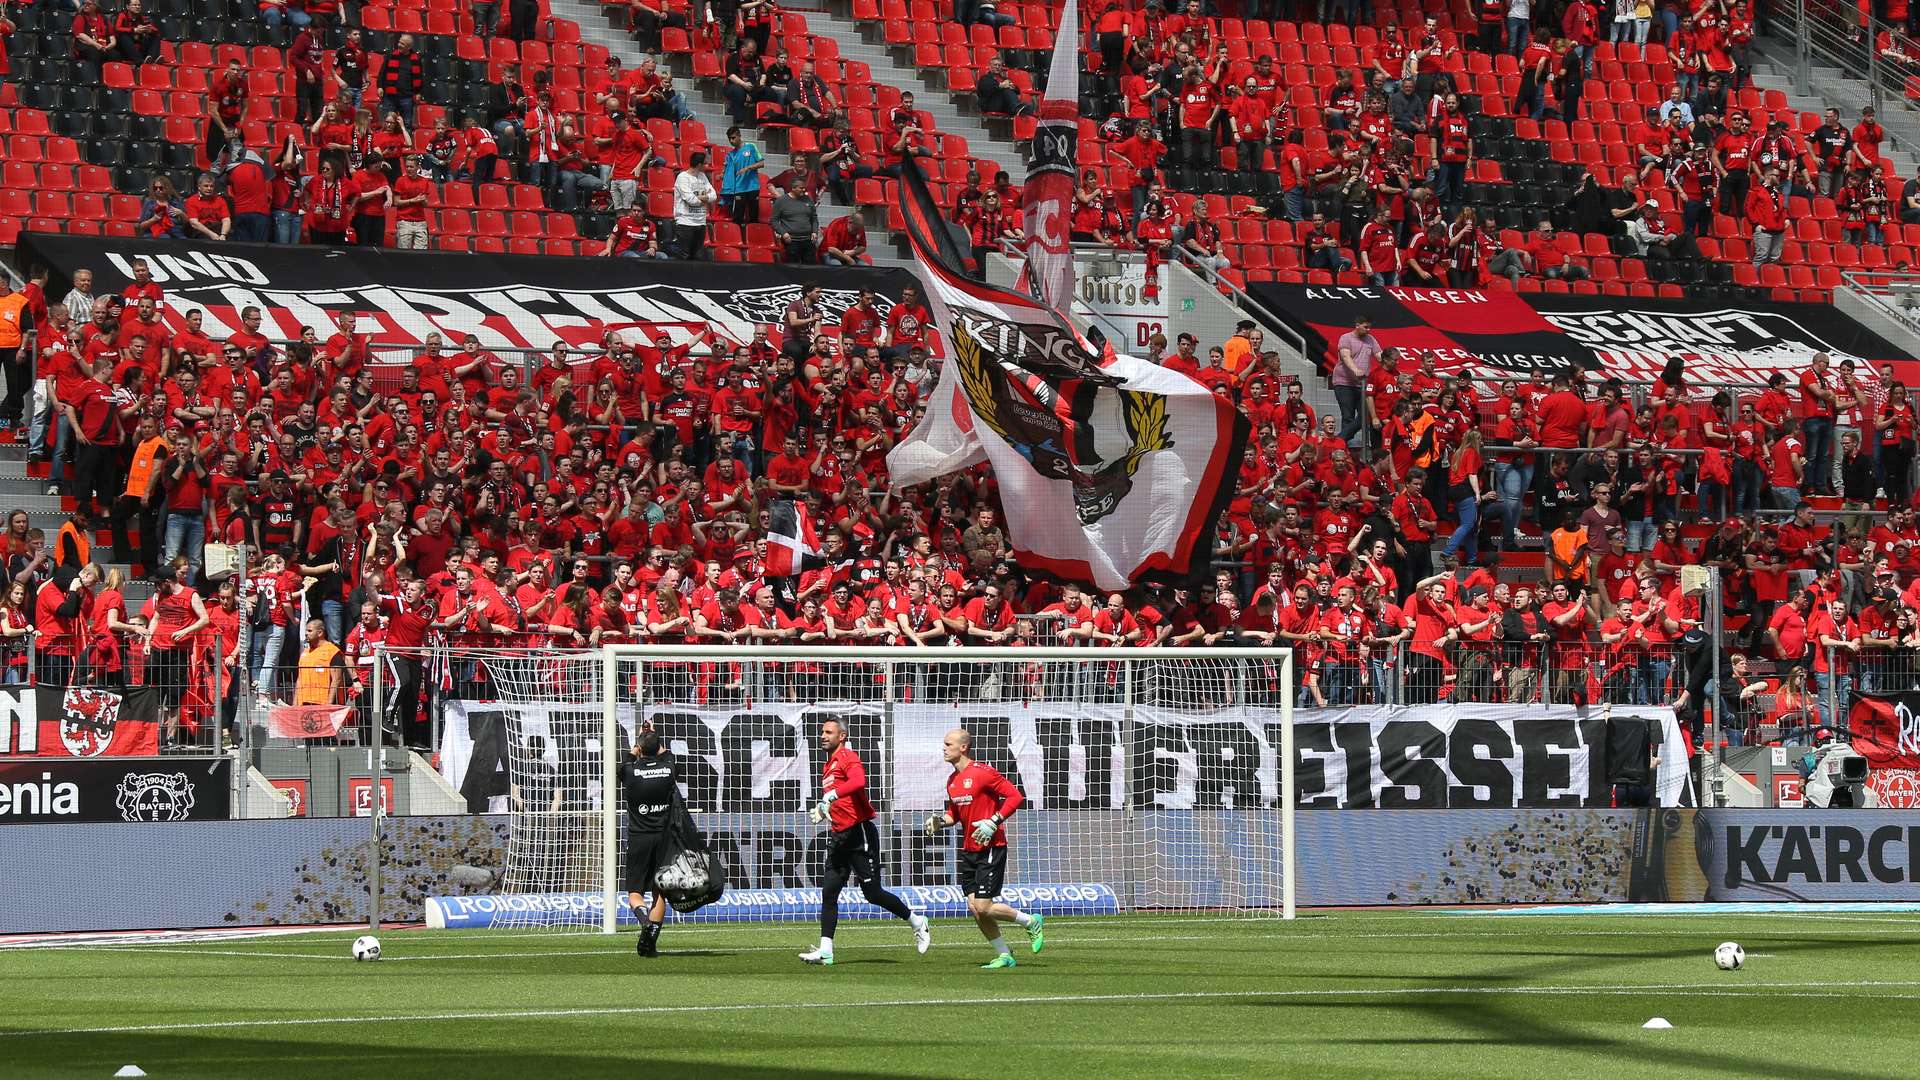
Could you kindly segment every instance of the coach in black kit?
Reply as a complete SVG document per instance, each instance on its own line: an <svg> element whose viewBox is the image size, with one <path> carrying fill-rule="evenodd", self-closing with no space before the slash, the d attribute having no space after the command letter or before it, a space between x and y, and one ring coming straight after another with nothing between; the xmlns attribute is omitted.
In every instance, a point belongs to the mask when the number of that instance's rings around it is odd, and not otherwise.
<svg viewBox="0 0 1920 1080"><path fill-rule="evenodd" d="M639 956L654 957L667 903L653 882L658 868L674 854L671 835L675 820L674 807L677 790L677 763L656 731L643 731L631 758L621 766L620 783L628 820L625 882L631 909L639 913L643 893L652 893L652 901L636 947Z"/></svg>

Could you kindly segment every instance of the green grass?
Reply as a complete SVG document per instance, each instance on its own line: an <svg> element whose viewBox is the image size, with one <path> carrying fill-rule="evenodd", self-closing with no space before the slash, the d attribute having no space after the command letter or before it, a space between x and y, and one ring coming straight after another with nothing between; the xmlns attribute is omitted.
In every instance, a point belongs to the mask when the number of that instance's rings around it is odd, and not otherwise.
<svg viewBox="0 0 1920 1080"><path fill-rule="evenodd" d="M807 968L795 958L818 934L809 924L667 928L658 960L636 958L632 933L609 937L474 931L384 931L385 960L359 965L346 956L352 931L200 943L0 951L0 1077L106 1077L130 1062L157 1078L180 1077L729 1077L1125 1078L1299 1076L1316 1078L1726 1076L1844 1078L1913 1076L1913 1018L1920 1014L1920 918L1870 915L1492 917L1418 913L1332 913L1295 921L1150 917L1048 920L1046 953L1032 957L1016 930L1017 971L977 971L991 954L969 923L939 920L931 954L916 956L900 923L843 923L835 968ZM1750 958L1741 972L1716 971L1710 953L1719 940L1742 941ZM1673 1022L1675 1031L1640 1030L1656 1014Z"/></svg>

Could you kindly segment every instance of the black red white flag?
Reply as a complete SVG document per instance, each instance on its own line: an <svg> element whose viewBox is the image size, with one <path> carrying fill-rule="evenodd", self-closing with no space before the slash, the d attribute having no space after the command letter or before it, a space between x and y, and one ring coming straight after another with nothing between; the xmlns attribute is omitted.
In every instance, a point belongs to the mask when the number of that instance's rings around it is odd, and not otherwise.
<svg viewBox="0 0 1920 1080"><path fill-rule="evenodd" d="M996 475L1016 557L1029 567L1118 590L1148 574L1187 575L1203 565L1213 522L1229 497L1244 449L1248 424L1231 403L1185 375L1092 345L1053 309L1027 295L972 280L921 172L910 160L901 177L901 207L926 298L948 353L923 421L888 456L893 483L908 487L986 461Z"/></svg>
<svg viewBox="0 0 1920 1080"><path fill-rule="evenodd" d="M1080 57L1078 0L1067 0L1059 25L1048 81L1039 106L1026 182L1022 191L1026 245L1023 285L1046 305L1060 311L1069 311L1075 295L1075 266L1071 243L1072 196L1077 165Z"/></svg>
<svg viewBox="0 0 1920 1080"><path fill-rule="evenodd" d="M806 506L794 500L774 500L769 504L768 551L765 573L767 577L790 577L819 562L819 546L814 524Z"/></svg>

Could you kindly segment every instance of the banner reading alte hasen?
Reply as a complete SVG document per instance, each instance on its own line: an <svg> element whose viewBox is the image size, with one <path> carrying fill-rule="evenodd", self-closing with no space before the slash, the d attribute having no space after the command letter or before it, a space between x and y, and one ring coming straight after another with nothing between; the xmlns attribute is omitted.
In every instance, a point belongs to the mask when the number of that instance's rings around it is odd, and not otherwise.
<svg viewBox="0 0 1920 1080"><path fill-rule="evenodd" d="M1186 575L1205 559L1212 523L1229 496L1244 448L1248 424L1230 403L1186 376L1110 350L1097 351L1053 310L1026 295L973 280L918 168L909 162L901 177L902 207L920 278L948 355L922 423L888 455L893 483L908 487L987 461L998 483L1015 553L1023 565L1114 590L1150 573Z"/></svg>

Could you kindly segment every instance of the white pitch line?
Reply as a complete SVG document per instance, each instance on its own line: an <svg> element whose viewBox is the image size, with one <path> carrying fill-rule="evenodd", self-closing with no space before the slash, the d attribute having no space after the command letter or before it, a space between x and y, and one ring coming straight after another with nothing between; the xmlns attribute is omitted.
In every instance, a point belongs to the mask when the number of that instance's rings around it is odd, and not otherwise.
<svg viewBox="0 0 1920 1080"><path fill-rule="evenodd" d="M1314 941L1404 941L1434 939L1529 940L1533 933L1521 930L1505 931L1456 930L1443 932L1320 933L1292 931L1259 932L1237 925L1221 928L1221 933L1166 935L1141 926L1141 934L1060 937L1064 942L1153 944L1157 942L1181 942L1252 939ZM247 949L212 949L177 943L47 946L60 951L158 953L181 955L225 955L245 957L349 960L350 956L315 953L296 953ZM621 951L609 948L429 954L384 957L389 961L465 960L598 955ZM1561 931L1556 938L1695 937L1699 931L1681 928ZM1831 935L1868 938L1889 936L1888 929L1833 929L1822 931ZM728 946L715 941L714 947L741 953L788 951L796 946ZM859 948L889 949L911 947L908 943L868 944ZM1920 933L1920 924L1892 931L1902 935ZM1785 931L1773 931L1767 937L1787 936ZM670 931L672 938L682 936L678 929ZM492 936L476 940L498 940Z"/></svg>
<svg viewBox="0 0 1920 1080"><path fill-rule="evenodd" d="M1169 925L1213 925L1223 934L1242 936L1368 940L1475 937L1492 939L1529 936L1539 931L1503 915L1489 925L1512 925L1513 929L1501 931L1459 930L1441 933L1315 933L1324 921L1346 926L1373 921L1433 921L1434 912L1337 911L1297 921L1298 930L1267 933L1252 928L1281 925L1279 918L1215 916L1166 916L1149 914L1074 918L1074 925L1138 928L1143 937L1157 937L1153 928ZM1775 918L1800 922L1852 922L1920 934L1920 915L1903 917L1890 911L1883 919L1869 913L1827 914L1816 912L1728 912L1714 913L1678 911L1611 916L1596 912L1595 918L1670 919L1722 916L1747 921ZM106 935L97 941L76 941L73 935L62 935L45 941L17 940L0 942L0 953L40 950L83 951L210 951L179 948L195 943L178 939L139 941L130 934L118 941ZM300 927L208 932L205 941L236 945L271 936L337 934L344 941L349 934L364 933L365 927ZM699 935L763 934L773 924L743 922L718 925L670 924L672 936ZM539 932L475 931L472 937L489 941L603 937L598 931L551 931ZM1677 936L1696 932L1691 929L1560 930L1555 936ZM426 933L424 928L412 926L386 930L399 936ZM1450 915L1449 919L1472 920L1474 915ZM795 927L809 925L809 920L790 920ZM878 924L883 920L858 920ZM1837 930L1833 933L1866 933Z"/></svg>
<svg viewBox="0 0 1920 1080"><path fill-rule="evenodd" d="M862 1001L734 1003L672 1006L620 1006L372 1016L325 1016L0 1031L0 1039L45 1036L95 1035L317 1026L617 1016L714 1014L756 1011L806 1011L854 1008L954 1007L1175 1001L1334 998L1375 998L1482 995L1540 996L1575 995L1635 996L1684 992L1697 996L1871 997L1877 1000L1920 1000L1920 994L1853 994L1862 987L1920 989L1920 982L1848 982L1710 983L1569 985L1528 987L1433 987L1171 992L1151 993L1033 995L992 997L887 999Z"/></svg>

